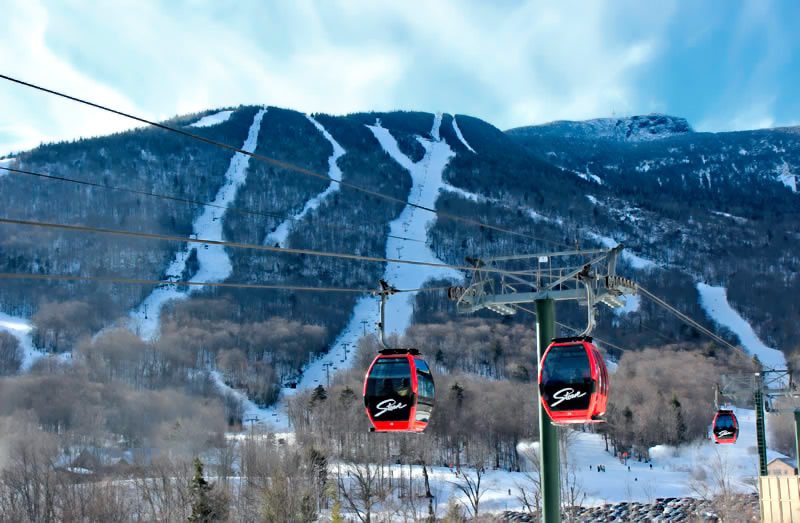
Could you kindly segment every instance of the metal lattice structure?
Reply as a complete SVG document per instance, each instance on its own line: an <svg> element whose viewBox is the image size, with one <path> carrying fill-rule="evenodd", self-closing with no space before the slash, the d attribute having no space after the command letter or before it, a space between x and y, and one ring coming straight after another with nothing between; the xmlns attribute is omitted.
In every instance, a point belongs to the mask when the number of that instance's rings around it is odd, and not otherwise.
<svg viewBox="0 0 800 523"><path fill-rule="evenodd" d="M513 315L521 304L536 303L538 360L542 359L544 349L549 345L555 334L555 301L574 301L587 307L587 326L582 335L590 334L594 326L595 305L599 302L613 308L624 306L624 294L637 294L638 287L634 281L616 275L616 266L623 245L608 249L593 249L494 257L482 259L466 259L473 266L470 284L466 287L449 287L447 297L457 302L458 313L473 313L486 308L502 315ZM560 472L557 430L539 400L540 463L542 502L542 520L546 523L560 522Z"/></svg>
<svg viewBox="0 0 800 523"><path fill-rule="evenodd" d="M457 310L462 313L473 313L485 308L502 315L513 315L516 311L515 305L530 303L544 299L551 299L555 301L576 301L589 309L587 332L591 331L594 324L593 305L598 302L613 308L625 305L624 295L637 293L636 284L629 279L616 275L617 260L624 246L620 245L611 249L591 249L496 257L466 260L474 265L470 285L466 287L451 287L449 297L457 302Z"/></svg>
<svg viewBox="0 0 800 523"><path fill-rule="evenodd" d="M765 411L774 413L787 412L795 412L796 430L795 436L798 458L800 456L800 418L797 414L800 406L800 396L793 383L791 370L785 369L768 369L749 373L721 376L721 381L716 390L715 407L719 409L719 396L730 399L734 404L754 404L756 416L756 433L759 461L759 476L767 476L767 449L765 419Z"/></svg>

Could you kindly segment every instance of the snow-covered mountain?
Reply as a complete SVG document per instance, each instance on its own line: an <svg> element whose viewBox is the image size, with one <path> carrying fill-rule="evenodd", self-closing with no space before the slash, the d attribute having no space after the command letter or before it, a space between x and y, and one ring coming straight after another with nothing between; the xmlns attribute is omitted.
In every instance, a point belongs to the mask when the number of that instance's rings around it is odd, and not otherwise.
<svg viewBox="0 0 800 523"><path fill-rule="evenodd" d="M702 303L701 283L724 291L729 306L748 321L765 344L788 354L795 346L793 326L800 320L800 304L790 297L800 292L800 211L797 178L800 168L800 137L792 128L715 134L694 132L686 119L662 115L555 123L503 131L473 116L413 112L361 113L344 116L306 115L286 109L244 106L179 117L168 122L213 139L239 146L396 198L395 204L316 178L253 161L160 130L142 129L105 137L41 146L4 162L34 171L214 204L210 207L15 175L0 177L0 198L5 216L226 240L462 264L465 256L552 250L552 242L568 245L627 245L620 270L693 316L710 320ZM273 400L281 383L298 379L297 373L331 347L346 354L378 310L373 299L344 295L166 287L154 288L90 283L1 281L0 311L18 317L32 317L45 303L83 302L94 314L90 321L74 321L69 329L42 328L33 332L33 343L46 350L70 351L81 338L125 320L147 338L187 332L200 326L186 322L218 303L219 313L205 315L203 327L215 332L231 322L259 325L275 317L320 330L312 345L296 351L254 341L244 354L251 362L268 361L270 390L261 392L260 401ZM373 288L382 277L400 286L414 287L462 279L461 273L229 249L219 249L2 226L0 268L4 272L131 276L139 278ZM598 333L627 346L652 344L653 331L685 341L697 335L645 301L633 300L629 308L599 317ZM453 316L453 308L441 294L393 297L388 327L399 332L410 322L438 321ZM432 207L541 238L533 241L436 217L402 202ZM218 349L214 347L191 364L214 367ZM583 315L567 309L559 316L578 324Z"/></svg>
<svg viewBox="0 0 800 523"><path fill-rule="evenodd" d="M555 136L563 138L596 139L624 142L632 142L651 141L694 132L688 121L684 118L661 114L653 114L616 118L602 118L583 121L557 121L540 125L515 128L506 131L510 136L529 137L538 137Z"/></svg>

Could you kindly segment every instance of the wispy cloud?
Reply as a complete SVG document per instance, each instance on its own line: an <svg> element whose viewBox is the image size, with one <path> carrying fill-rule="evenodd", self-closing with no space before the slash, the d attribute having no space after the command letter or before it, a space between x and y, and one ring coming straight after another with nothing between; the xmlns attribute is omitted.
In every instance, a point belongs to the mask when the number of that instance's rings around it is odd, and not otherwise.
<svg viewBox="0 0 800 523"><path fill-rule="evenodd" d="M412 2L344 0L222 4L210 1L148 3L126 0L112 2L9 0L0 21L0 71L155 118L241 103L278 105L310 112L344 113L365 110L413 109L464 113L482 117L502 128L561 119L576 119L670 108L670 101L641 88L641 81L670 49L670 23L680 11L675 2L571 1L464 2L459 0ZM40 141L106 133L129 127L131 122L0 82L0 153L33 146ZM719 111L711 109L704 120L717 123ZM726 112L728 121L735 121L735 111Z"/></svg>

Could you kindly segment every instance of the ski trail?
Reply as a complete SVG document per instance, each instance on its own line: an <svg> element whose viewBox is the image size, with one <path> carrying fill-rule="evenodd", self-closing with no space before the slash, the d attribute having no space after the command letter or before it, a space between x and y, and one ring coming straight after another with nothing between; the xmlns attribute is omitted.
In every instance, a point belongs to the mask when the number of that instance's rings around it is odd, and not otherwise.
<svg viewBox="0 0 800 523"><path fill-rule="evenodd" d="M215 245L207 245L199 246L189 245L183 250L178 252L166 272L168 280L178 280L186 269L186 265L192 251L196 251L199 270L190 281L202 281L217 282L224 281L232 271L231 261L223 246ZM135 309L129 314L130 326L143 340L151 340L157 337L159 330L160 314L164 304L173 299L185 299L192 293L203 287L193 287L188 290L181 290L173 285L165 285L157 288ZM237 152L232 158L225 176L225 181L212 203L216 206L226 207L232 204L240 187L245 183L249 161L249 156ZM217 207L205 207L203 212L193 222L193 237L219 241L223 240L222 219L225 212ZM266 109L261 109L255 116L242 149L251 153L255 150L259 131Z"/></svg>
<svg viewBox="0 0 800 523"><path fill-rule="evenodd" d="M218 125L227 121L234 112L231 110L225 110L214 114L208 115L189 125L189 127L208 127Z"/></svg>
<svg viewBox="0 0 800 523"><path fill-rule="evenodd" d="M386 152L411 175L412 185L407 202L434 209L440 192L446 184L443 180L444 169L455 154L439 133L442 117L439 112L434 118L431 134L434 140L416 137L427 153L419 162L414 162L400 150L396 140L377 120L374 126L367 126ZM388 263L383 278L390 284L400 289L413 289L422 287L427 280L434 278L448 278L460 281L464 278L460 272L451 269L445 270L393 263ZM398 218L390 222L390 235L423 238L436 219L435 215L407 204ZM412 319L414 294L394 295L387 300L386 315L386 333L404 334ZM386 254L387 258L410 259L435 263L443 263L433 252L426 243L412 243L389 237L387 241Z"/></svg>
<svg viewBox="0 0 800 523"><path fill-rule="evenodd" d="M374 328L379 318L379 300L372 296L364 296L357 301L348 323L338 336L328 352L318 359L308 363L295 389L283 388L280 400L266 411L266 421L278 432L290 430L286 406L288 399L302 392L320 385L328 386L328 374L351 367L358 341L366 333ZM431 132L434 141L416 137L426 150L424 158L416 163L401 152L394 137L377 122L375 126L367 126L387 153L411 174L412 186L407 200L411 203L433 208L440 190L445 186L441 176L447 164L455 154L440 136L441 115L436 115ZM383 278L391 284L399 288L419 288L432 277L462 280L463 276L457 271L396 264L387 264ZM398 217L390 223L390 234L394 236L416 237L420 238L427 237L427 231L435 219L434 215L407 205ZM386 315L386 333L403 333L411 322L413 310L413 295L400 294L388 299ZM387 238L386 256L442 263L424 243L408 242L395 238Z"/></svg>
<svg viewBox="0 0 800 523"><path fill-rule="evenodd" d="M621 254L622 259L626 260L630 264L632 268L640 270L651 270L662 266L662 265L653 261L635 254L629 248L624 248ZM603 247L611 249L619 245L619 242L610 237L589 231L586 234L589 238L600 243Z"/></svg>
<svg viewBox="0 0 800 523"><path fill-rule="evenodd" d="M29 320L23 318L11 316L0 312L0 332L7 332L18 340L22 358L20 369L21 372L28 371L37 360L47 355L44 352L37 350L33 345L31 333L32 326Z"/></svg>
<svg viewBox="0 0 800 523"><path fill-rule="evenodd" d="M455 114L452 118L452 126L457 136L464 146L470 151L475 154L477 154L476 152L465 139L457 123Z"/></svg>
<svg viewBox="0 0 800 523"><path fill-rule="evenodd" d="M779 350L766 346L757 335L750 324L737 312L733 308L728 301L726 288L721 286L716 287L701 283L696 283L700 298L700 304L708 316L717 324L728 329L738 337L741 344L749 354L757 356L763 365L768 368L786 368L787 363L784 354Z"/></svg>
<svg viewBox="0 0 800 523"><path fill-rule="evenodd" d="M298 213L286 219L271 232L267 236L264 243L268 245L277 245L281 247L286 247L286 241L294 225L302 219L308 214L318 208L330 195L339 190L339 183L342 179L342 172L338 165L338 159L346 153L345 150L319 122L309 115L306 115L307 119L315 126L331 145L334 150L328 160L329 168L328 175L333 180L325 190L314 197L308 200L302 210Z"/></svg>

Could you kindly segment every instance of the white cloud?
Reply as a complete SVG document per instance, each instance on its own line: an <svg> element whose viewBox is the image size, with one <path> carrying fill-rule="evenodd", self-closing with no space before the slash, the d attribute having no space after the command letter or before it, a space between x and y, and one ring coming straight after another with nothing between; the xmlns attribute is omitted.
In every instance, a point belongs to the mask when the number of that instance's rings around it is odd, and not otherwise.
<svg viewBox="0 0 800 523"><path fill-rule="evenodd" d="M9 75L16 75L30 82L44 84L89 97L98 102L112 105L122 110L140 112L128 98L82 72L50 50L45 43L48 15L38 2L22 0L8 7L0 22L0 31L3 35L3 43L0 47L0 70ZM62 139L79 135L105 134L131 126L129 122L121 122L119 118L100 114L87 115L87 110L73 103L43 94L32 93L28 88L3 81L0 85L0 107L3 107L0 123L5 142L0 145L0 154L12 150L31 147L42 141ZM43 117L46 113L47 122Z"/></svg>
<svg viewBox="0 0 800 523"><path fill-rule="evenodd" d="M0 69L7 74L69 92L153 118L243 103L280 105L306 111L338 113L399 108L467 113L484 118L502 128L564 118L579 119L638 110L653 105L652 96L641 98L636 91L636 79L663 50L665 29L673 9L664 1L646 9L617 2L527 2L500 4L443 0L421 4L389 1L357 1L245 3L243 9L227 10L212 2L171 3L103 2L40 3L28 0L10 0L0 25L4 38L0 48ZM126 120L0 82L0 152L34 145L39 139L59 139L106 133L131 126Z"/></svg>

